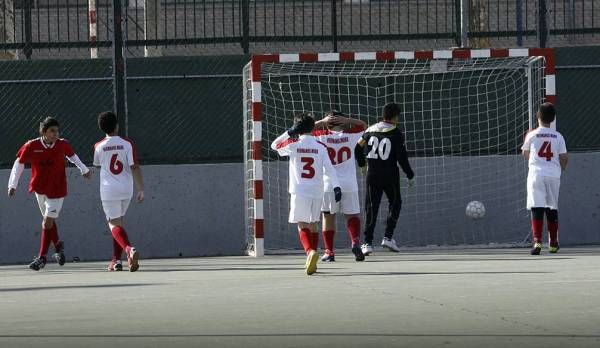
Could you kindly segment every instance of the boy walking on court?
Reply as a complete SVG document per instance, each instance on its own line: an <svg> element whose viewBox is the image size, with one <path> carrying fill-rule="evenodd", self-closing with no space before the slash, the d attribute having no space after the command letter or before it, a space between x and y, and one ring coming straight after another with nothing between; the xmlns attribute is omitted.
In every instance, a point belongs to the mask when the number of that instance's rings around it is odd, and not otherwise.
<svg viewBox="0 0 600 348"><path fill-rule="evenodd" d="M137 150L135 145L131 140L118 135L118 124L116 115L111 112L102 112L98 118L98 126L107 136L94 146L94 165L100 167L100 193L103 207L113 239L113 254L112 259L108 266L108 271L122 271L121 254L125 251L130 272L135 272L139 267L139 253L131 244L123 225L123 221L133 195L133 188L134 182L137 190L136 200L140 204L144 199L144 187L142 175L137 156Z"/></svg>
<svg viewBox="0 0 600 348"><path fill-rule="evenodd" d="M555 253L559 251L558 230L558 202L561 172L566 168L568 160L565 140L560 133L550 128L551 124L555 119L556 111L552 103L547 102L540 106L537 113L538 127L526 135L522 150L523 155L528 162L529 169L527 180L527 209L531 209L531 222L533 237L533 247L531 251L531 255L540 255L542 247L542 238L544 215L545 213L550 242L549 247L549 253Z"/></svg>
<svg viewBox="0 0 600 348"><path fill-rule="evenodd" d="M385 232L381 245L391 251L396 252L401 251L393 238L394 231L401 211L400 176L398 166L400 166L408 179L408 186L412 187L412 180L415 175L409 163L403 133L397 126L401 110L400 106L395 103L387 103L383 109L383 121L369 127L358 142L355 150L356 158L360 168L364 168L367 161L368 165L366 177L366 195L365 204L366 212L365 235L365 242L362 247L363 255L370 255L373 251L372 245L378 212L383 193L386 194L389 204L389 208Z"/></svg>
<svg viewBox="0 0 600 348"><path fill-rule="evenodd" d="M326 146L319 142L311 135L315 124L314 118L310 114L302 113L295 116L293 127L274 140L270 147L281 156L289 156L289 182L290 206L289 223L297 223L301 243L307 255L305 267L308 275L316 273L319 256L317 252L318 246L318 233L315 227L315 223L319 222L324 191L324 173L327 177L334 192L334 199L337 203L342 199L342 194L336 173L330 160Z"/></svg>
<svg viewBox="0 0 600 348"><path fill-rule="evenodd" d="M39 131L40 137L27 142L19 150L10 175L8 186L8 196L11 197L15 195L19 180L27 163L31 164L32 173L28 192L34 192L43 218L39 253L29 265L30 269L37 271L45 267L47 261L46 257L51 241L56 251L53 256L60 266L65 265L64 244L59 238L56 220L59 216L65 198L67 194L67 182L65 170L65 157L72 163L76 165L86 179L91 178L91 171L84 165L76 154L68 141L59 137L59 123L55 118L47 117L40 124Z"/></svg>

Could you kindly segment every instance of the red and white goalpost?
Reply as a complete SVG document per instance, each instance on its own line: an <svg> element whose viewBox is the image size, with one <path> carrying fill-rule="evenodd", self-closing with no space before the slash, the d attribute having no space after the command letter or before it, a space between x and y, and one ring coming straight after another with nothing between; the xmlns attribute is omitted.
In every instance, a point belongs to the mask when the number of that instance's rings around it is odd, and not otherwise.
<svg viewBox="0 0 600 348"><path fill-rule="evenodd" d="M310 53L254 55L244 70L244 122L246 201L246 229L249 255L264 256L266 234L269 244L266 249L284 249L297 247L297 237L292 226L287 225L287 162L269 151L269 142L290 126L293 112L310 111L319 117L327 110L334 108L373 124L377 119L379 110L385 102L396 101L405 106L403 123L407 137L407 146L416 168L418 184L415 192L403 194L410 203L401 216L401 223L415 235L405 234L404 245L451 244L470 244L488 241L502 243L513 241L527 232L506 224L495 230L488 225L470 226L455 216L455 208L465 209L458 204L470 197L491 204L505 205L508 212L502 216L490 217L490 224L510 220L523 220L524 196L518 196L524 189L524 164L513 159L523 135L532 125L536 108L543 101L556 102L554 53L552 49L464 49L425 51ZM462 236L451 233L452 226L464 226ZM441 219L434 227L428 227L430 217ZM497 191L487 193L492 186Z"/></svg>

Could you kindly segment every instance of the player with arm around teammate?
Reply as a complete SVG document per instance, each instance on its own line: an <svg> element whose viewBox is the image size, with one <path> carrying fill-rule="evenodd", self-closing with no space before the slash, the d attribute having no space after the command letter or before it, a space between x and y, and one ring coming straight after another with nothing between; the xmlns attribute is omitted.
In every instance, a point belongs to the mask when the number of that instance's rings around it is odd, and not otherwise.
<svg viewBox="0 0 600 348"><path fill-rule="evenodd" d="M566 144L562 135L551 128L551 124L555 119L556 111L554 105L548 102L541 105L537 112L538 128L529 132L526 136L522 149L523 157L528 160L527 195L527 209L531 210L531 222L533 238L533 247L531 251L531 255L540 255L542 247L542 237L544 218L546 214L547 227L549 234L549 250L551 254L559 251L558 230L558 202L561 173L566 168L568 160Z"/></svg>
<svg viewBox="0 0 600 348"><path fill-rule="evenodd" d="M27 142L19 150L10 175L8 186L8 196L11 197L15 195L19 180L27 163L31 164L32 173L28 191L35 193L38 204L43 217L39 254L29 265L30 269L37 271L45 267L47 260L46 256L51 242L54 246L56 251L53 256L60 266L65 264L64 243L59 238L56 221L61 211L64 199L67 195L67 180L65 170L65 157L72 163L76 165L86 179L91 178L91 171L81 162L68 141L59 137L59 123L54 117L47 117L40 124L39 131L40 137Z"/></svg>
<svg viewBox="0 0 600 348"><path fill-rule="evenodd" d="M116 115L111 112L103 112L98 117L98 126L106 134L105 138L94 145L94 165L100 167L100 193L102 204L113 239L113 254L112 259L108 266L108 271L119 271L123 269L121 261L122 252L125 251L130 272L136 272L139 267L139 252L131 244L124 228L124 217L128 209L133 193L134 182L137 190L136 199L139 204L144 200L144 188L143 179L137 156L137 150L135 144L131 140L118 135L118 123Z"/></svg>
<svg viewBox="0 0 600 348"><path fill-rule="evenodd" d="M322 203L323 221L322 230L325 252L321 260L325 262L335 262L334 243L334 236L336 227L335 214L340 212L345 215L347 228L352 244L352 250L356 261L365 261L360 244L360 208L354 151L356 145L366 128L366 123L360 120L346 117L340 112L334 110L327 113L325 118L316 122L314 134L320 142L326 145L330 159L333 164L341 188L344 193L341 202L336 202L329 178L325 175L325 190Z"/></svg>
<svg viewBox="0 0 600 348"><path fill-rule="evenodd" d="M319 256L317 251L318 247L318 233L313 225L320 221L321 207L324 191L323 176L327 176L331 182L334 194L334 201L339 202L342 198L342 194L336 173L329 158L326 146L316 140L312 133L315 122L312 115L305 113L295 114L293 127L274 140L270 147L281 156L289 156L289 182L290 204L289 222L297 224L301 243L307 255L305 266L307 275L316 273Z"/></svg>
<svg viewBox="0 0 600 348"><path fill-rule="evenodd" d="M366 177L366 191L365 208L366 212L365 233L365 241L362 247L363 254L368 255L374 251L372 245L378 212L383 192L385 193L389 203L388 217L386 223L385 235L382 241L381 245L391 251L397 252L400 250L392 236L398 220L401 208L400 177L398 166L402 169L408 179L408 187L412 186L412 180L415 175L408 160L404 135L397 125L401 111L400 105L393 103L387 103L383 109L383 120L367 129L359 141L355 149L355 155L360 168L364 168L368 161L368 167Z"/></svg>

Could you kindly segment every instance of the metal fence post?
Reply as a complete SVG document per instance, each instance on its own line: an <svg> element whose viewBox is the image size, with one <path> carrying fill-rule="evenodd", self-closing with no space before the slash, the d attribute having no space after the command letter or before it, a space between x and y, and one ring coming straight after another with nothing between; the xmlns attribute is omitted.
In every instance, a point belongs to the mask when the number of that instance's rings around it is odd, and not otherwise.
<svg viewBox="0 0 600 348"><path fill-rule="evenodd" d="M538 46L541 48L545 48L547 44L548 29L547 24L547 11L546 0L539 0L538 5L538 30L537 35L538 33Z"/></svg>
<svg viewBox="0 0 600 348"><path fill-rule="evenodd" d="M337 20L337 0L331 0L331 30L332 36L333 52L337 52L338 51L338 47Z"/></svg>
<svg viewBox="0 0 600 348"><path fill-rule="evenodd" d="M125 103L125 79L124 81L125 71L123 45L122 18L122 0L112 0L113 10L113 40L112 44L113 50L113 88L114 110L117 115L121 134L127 135L128 134L126 117L127 119Z"/></svg>
<svg viewBox="0 0 600 348"><path fill-rule="evenodd" d="M249 30L250 32L249 23L250 19L249 18L250 13L249 8L249 0L241 0L242 10L241 14L242 24L242 41L241 43L244 53L247 54L249 53Z"/></svg>
<svg viewBox="0 0 600 348"><path fill-rule="evenodd" d="M517 39L517 45L518 47L522 47L523 43L523 0L516 0L516 17Z"/></svg>
<svg viewBox="0 0 600 348"><path fill-rule="evenodd" d="M32 11L31 13L32 0L24 0L24 9L23 13L24 17L24 25L25 43L24 47L23 52L27 60L31 59L32 51Z"/></svg>

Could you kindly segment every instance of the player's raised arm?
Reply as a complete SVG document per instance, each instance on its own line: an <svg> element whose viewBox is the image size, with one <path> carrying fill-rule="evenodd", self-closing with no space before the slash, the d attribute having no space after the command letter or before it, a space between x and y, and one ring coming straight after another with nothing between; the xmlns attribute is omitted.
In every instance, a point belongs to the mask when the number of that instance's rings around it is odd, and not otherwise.
<svg viewBox="0 0 600 348"><path fill-rule="evenodd" d="M360 168L364 168L366 165L366 157L364 151L364 147L366 143L366 142L362 136L358 141L355 147L354 152L355 158L357 163Z"/></svg>
<svg viewBox="0 0 600 348"><path fill-rule="evenodd" d="M287 131L282 134L273 141L271 145L271 148L279 153L280 156L289 156L292 150L289 145L297 141L291 137L302 133L300 129L295 125Z"/></svg>

